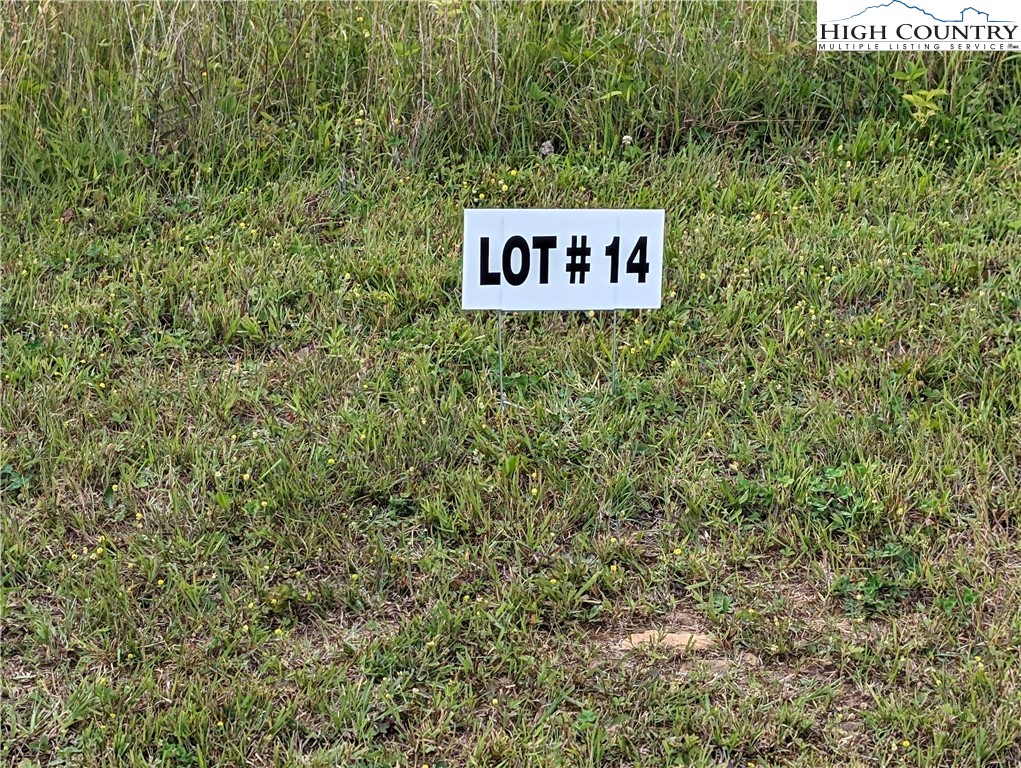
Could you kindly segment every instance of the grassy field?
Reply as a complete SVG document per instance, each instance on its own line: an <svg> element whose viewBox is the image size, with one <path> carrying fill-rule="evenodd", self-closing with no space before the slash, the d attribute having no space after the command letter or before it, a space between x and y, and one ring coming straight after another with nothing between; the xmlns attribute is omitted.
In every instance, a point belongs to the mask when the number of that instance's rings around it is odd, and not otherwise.
<svg viewBox="0 0 1021 768"><path fill-rule="evenodd" d="M29 4L3 6L2 135L2 646L0 758L4 765L611 766L1017 766L1021 760L1021 72L1016 55L815 55L812 4L762 3L461 5ZM505 316L504 352L509 409L499 409L495 316L460 311L460 244L463 207L665 207L668 217L663 309L620 313L618 391L611 387L612 334L607 312ZM927 118L901 96L938 90Z"/></svg>

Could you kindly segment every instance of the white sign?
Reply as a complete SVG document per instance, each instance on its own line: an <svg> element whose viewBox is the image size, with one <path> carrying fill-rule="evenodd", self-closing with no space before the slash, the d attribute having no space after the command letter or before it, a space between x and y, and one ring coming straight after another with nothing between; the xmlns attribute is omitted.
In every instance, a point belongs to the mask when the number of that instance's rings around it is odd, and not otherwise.
<svg viewBox="0 0 1021 768"><path fill-rule="evenodd" d="M557 209L465 209L462 309L544 310L635 309L660 308L661 302L665 211L659 210Z"/></svg>
<svg viewBox="0 0 1021 768"><path fill-rule="evenodd" d="M984 51L1021 50L1021 13L1015 0L865 0L817 0L817 50L822 51L877 51L881 50Z"/></svg>

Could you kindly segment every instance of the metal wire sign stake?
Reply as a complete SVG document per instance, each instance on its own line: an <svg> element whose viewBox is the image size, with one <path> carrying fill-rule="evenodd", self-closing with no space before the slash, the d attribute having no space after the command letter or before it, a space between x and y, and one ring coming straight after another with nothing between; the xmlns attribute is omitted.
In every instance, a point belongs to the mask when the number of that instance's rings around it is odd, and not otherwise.
<svg viewBox="0 0 1021 768"><path fill-rule="evenodd" d="M498 363L499 375L500 397L500 403L501 409L505 407L507 403L505 395L503 365L503 346L502 342L503 336L503 314L502 309L498 309Z"/></svg>
<svg viewBox="0 0 1021 768"><path fill-rule="evenodd" d="M665 213L662 209L465 209L462 278L462 308L466 310L498 310L498 360L501 409L508 404L505 394L503 351L503 312L508 311L613 310L612 387L617 390L617 309L655 309L661 307Z"/></svg>

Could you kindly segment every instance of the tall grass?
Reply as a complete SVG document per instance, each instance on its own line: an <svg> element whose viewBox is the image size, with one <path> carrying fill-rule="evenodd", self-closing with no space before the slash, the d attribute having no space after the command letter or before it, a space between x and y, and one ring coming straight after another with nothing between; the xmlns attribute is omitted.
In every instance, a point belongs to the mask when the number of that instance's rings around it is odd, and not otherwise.
<svg viewBox="0 0 1021 768"><path fill-rule="evenodd" d="M461 3L439 0L429 3L13 3L3 6L2 171L8 190L47 183L82 188L99 179L132 185L142 173L170 188L187 189L205 174L242 185L255 178L355 162L378 164L530 152L549 139L560 149L579 146L610 150L628 133L644 148L667 152L694 139L723 135L759 146L790 141L868 120L911 121L892 75L910 58L927 68L921 87L942 87L951 93L931 128L952 141L999 146L1014 144L1021 115L1021 71L1014 55L818 54L814 47L814 6L790 1L700 3L605 2Z"/></svg>

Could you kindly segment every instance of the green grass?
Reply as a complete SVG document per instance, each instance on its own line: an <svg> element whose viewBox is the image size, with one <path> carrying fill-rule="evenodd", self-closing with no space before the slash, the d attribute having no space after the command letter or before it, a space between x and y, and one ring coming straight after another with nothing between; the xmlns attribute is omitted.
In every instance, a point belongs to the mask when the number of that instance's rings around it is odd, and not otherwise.
<svg viewBox="0 0 1021 768"><path fill-rule="evenodd" d="M618 123L621 98L578 103L552 157L534 151L549 126L508 109L551 57L524 51L558 37L540 34L539 6L486 6L433 18L425 6L165 6L131 12L186 36L200 33L181 19L236 14L207 36L209 51L226 50L209 88L225 93L234 77L280 77L272 52L332 16L388 35L343 82L326 76L331 47L316 37L309 68L290 77L330 80L332 112L316 112L317 98L292 88L297 118L361 128L391 96L417 91L384 66L398 41L453 56L425 32L446 23L465 40L488 23L532 25L519 48L462 62L497 61L508 77L504 105L472 91L446 124L418 103L407 106L421 141L399 157L371 143L332 156L305 134L230 149L243 123L187 124L178 157L148 150L131 116L145 89L120 112L87 57L108 57L114 82L130 83L129 46L100 45L100 36L157 40L142 19L122 30L123 5L59 6L50 31L25 32L50 6L17 6L23 37L53 56L5 72L2 327L2 760L8 765L793 766L1013 766L1021 762L1021 473L1021 159L1015 137L990 132L1011 110L957 107L976 95L1017 103L1016 66L1003 56L924 58L929 86L952 91L939 116L920 126L893 99L823 119L826 92L846 99L843 69L866 71L894 97L911 84L892 76L907 59L786 53L764 38L763 19L810 47L811 9L749 3L689 6L545 5L567 35L610 35L618 13L637 25L748 23L746 49L717 38L698 44L717 56L689 76L725 97L698 105L703 133ZM499 409L495 316L459 310L462 208L478 206L666 208L667 247L662 310L620 313L618 391L612 391L609 314L516 314L503 319L508 409ZM777 118L751 139L741 119L763 71L782 79L775 99L807 89L793 108L820 115L793 134ZM621 640L645 629L700 632L717 640L710 650L626 649ZM60 60L96 82L51 89L64 111L29 114L29 79L52 80ZM55 142L72 135L89 151L82 163ZM607 92L606 59L581 72ZM440 94L457 92L448 69L428 81ZM91 43L75 47L58 33L71 24ZM120 168L104 165L116 145L126 156ZM497 115L495 131L472 133Z"/></svg>
<svg viewBox="0 0 1021 768"><path fill-rule="evenodd" d="M668 152L722 135L743 151L763 150L776 142L801 141L828 131L854 133L863 121L903 121L912 111L902 94L945 88L931 123L959 154L966 145L989 151L1017 146L1021 109L1021 72L1015 52L968 55L888 53L860 56L815 53L814 4L787 0L682 3L556 2L463 4L449 0L426 3L42 3L10 3L0 9L6 37L0 67L4 95L0 167L9 187L61 186L68 201L101 193L124 195L141 175L162 189L191 193L211 175L240 187L262 179L352 166L373 171L409 161L532 153L543 142L605 154L619 146L620 135L633 135L645 148ZM876 140L871 155L882 160L891 154L887 140Z"/></svg>

